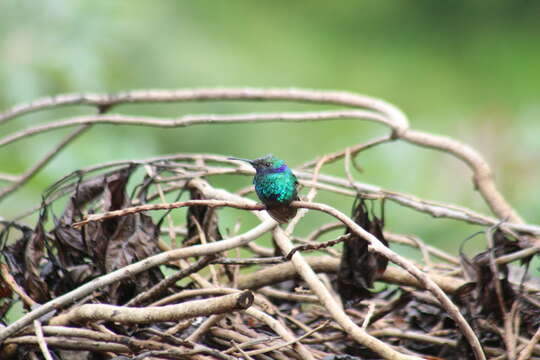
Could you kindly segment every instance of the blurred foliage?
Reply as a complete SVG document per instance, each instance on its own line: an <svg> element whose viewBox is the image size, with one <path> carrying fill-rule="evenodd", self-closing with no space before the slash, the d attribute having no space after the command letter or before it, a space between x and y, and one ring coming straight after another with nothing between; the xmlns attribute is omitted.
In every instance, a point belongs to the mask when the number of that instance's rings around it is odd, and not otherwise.
<svg viewBox="0 0 540 360"><path fill-rule="evenodd" d="M436 2L424 0L408 1L273 2L233 1L168 1L152 2L51 0L44 2L5 0L0 2L0 109L52 94L71 92L113 92L132 89L228 86L291 87L347 90L387 99L406 111L414 128L452 136L474 145L492 163L501 190L528 222L539 223L540 199L538 190L540 150L537 139L540 132L540 65L539 26L540 1L466 1ZM0 204L0 214L8 218L40 202L40 193L60 176L81 167L115 159L131 159L178 152L200 152L252 157L272 152L287 160L292 166L322 154L367 140L386 131L377 125L344 120L310 124L279 124L208 126L163 130L146 128L97 126L74 143L29 184ZM488 211L472 188L470 170L449 156L399 143L379 147L359 156L365 171L354 175L360 180L427 198L462 204L483 211ZM415 233L438 246L455 250L463 238L476 229L453 221L435 220L390 204L386 222L393 231ZM258 111L307 109L304 104L212 103L122 106L118 110L137 115L176 116L188 113L234 113ZM52 132L3 148L0 154L0 172L18 173L32 165L45 150L61 139L62 132ZM0 133L95 110L72 107L30 115L0 127ZM219 178L217 184L234 189L249 183L249 179ZM336 204L348 210L350 203L338 199ZM341 166L331 166L333 174L342 174ZM325 219L319 214L312 214L313 219Z"/></svg>

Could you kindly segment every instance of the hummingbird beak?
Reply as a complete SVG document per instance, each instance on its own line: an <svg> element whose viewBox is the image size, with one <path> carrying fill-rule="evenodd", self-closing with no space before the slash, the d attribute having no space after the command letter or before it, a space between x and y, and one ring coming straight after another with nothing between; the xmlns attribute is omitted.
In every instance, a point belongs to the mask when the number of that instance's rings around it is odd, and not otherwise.
<svg viewBox="0 0 540 360"><path fill-rule="evenodd" d="M234 160L246 162L253 165L253 160L241 158L233 157L228 157L229 160Z"/></svg>

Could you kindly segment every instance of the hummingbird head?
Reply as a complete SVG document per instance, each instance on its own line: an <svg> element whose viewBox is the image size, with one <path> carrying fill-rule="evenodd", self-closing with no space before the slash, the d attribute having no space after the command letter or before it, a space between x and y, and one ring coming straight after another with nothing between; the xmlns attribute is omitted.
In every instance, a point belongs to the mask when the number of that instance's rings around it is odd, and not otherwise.
<svg viewBox="0 0 540 360"><path fill-rule="evenodd" d="M282 172L286 170L287 166L283 160L277 158L271 154L266 155L266 156L252 160L248 159L236 158L232 157L228 159L238 160L250 163L255 169L258 174L273 173Z"/></svg>

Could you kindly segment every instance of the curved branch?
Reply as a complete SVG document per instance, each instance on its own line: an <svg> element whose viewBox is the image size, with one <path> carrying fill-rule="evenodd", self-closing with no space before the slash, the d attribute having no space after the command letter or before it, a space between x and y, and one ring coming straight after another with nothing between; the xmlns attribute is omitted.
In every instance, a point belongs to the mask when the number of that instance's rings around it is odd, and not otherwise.
<svg viewBox="0 0 540 360"><path fill-rule="evenodd" d="M297 277L297 273L292 263L288 261L261 269L251 273L240 276L238 280L238 288L255 290L273 284L293 279ZM419 288L422 286L417 279L401 268L391 266L387 268L379 280L389 283L409 286ZM334 273L338 271L340 260L329 256L310 256L305 258L311 268L316 272L321 272ZM458 278L434 274L427 275L440 287L446 292L452 294L461 286L465 284L463 280Z"/></svg>
<svg viewBox="0 0 540 360"><path fill-rule="evenodd" d="M450 153L465 162L473 172L475 187L481 194L494 213L501 219L507 219L511 222L519 223L523 223L522 219L517 213L506 201L496 188L494 181L492 172L488 164L482 156L474 149L468 145L448 137L425 133L418 131L408 130L400 136L405 141L418 145Z"/></svg>
<svg viewBox="0 0 540 360"><path fill-rule="evenodd" d="M169 128L184 127L193 125L219 123L246 123L280 121L291 122L316 121L336 119L354 118L379 122L391 126L391 123L386 118L379 114L373 112L362 110L343 110L341 111L301 112L295 113L271 113L249 114L227 115L187 115L177 118L163 118L132 116L113 114L92 115L75 117L64 120L57 121L25 129L0 139L0 147L4 146L27 137L58 129L77 125L98 124L129 125L149 126L154 127Z"/></svg>
<svg viewBox="0 0 540 360"><path fill-rule="evenodd" d="M408 121L405 115L395 106L382 100L352 93L335 91L323 91L299 89L277 89L239 88L216 88L212 89L174 90L145 90L125 92L114 94L97 94L93 93L81 94L65 94L39 99L27 104L18 105L0 114L0 124L9 120L28 113L55 107L71 105L88 105L103 108L109 108L120 104L137 103L206 101L227 100L247 100L270 101L304 102L341 105L353 107L371 108L386 115L394 123L393 127L402 131L408 128Z"/></svg>
<svg viewBox="0 0 540 360"><path fill-rule="evenodd" d="M56 146L52 149L39 161L22 175L18 177L13 183L8 186L4 188L0 189L0 200L11 193L15 191L22 186L27 182L35 175L49 162L64 148L68 145L80 135L89 129L90 125L82 125L69 134Z"/></svg>

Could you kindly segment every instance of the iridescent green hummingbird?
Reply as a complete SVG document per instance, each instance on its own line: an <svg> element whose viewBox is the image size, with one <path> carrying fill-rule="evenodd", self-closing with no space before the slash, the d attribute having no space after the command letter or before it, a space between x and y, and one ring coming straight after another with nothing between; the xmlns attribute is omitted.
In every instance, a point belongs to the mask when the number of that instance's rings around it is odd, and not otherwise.
<svg viewBox="0 0 540 360"><path fill-rule="evenodd" d="M252 160L239 158L229 158L229 159L247 162L255 168L256 172L253 181L257 195L262 202L266 205L268 214L279 223L285 223L292 219L297 213L297 209L288 205L293 201L298 200L297 189L298 182L296 177L284 161L270 154L263 157Z"/></svg>

